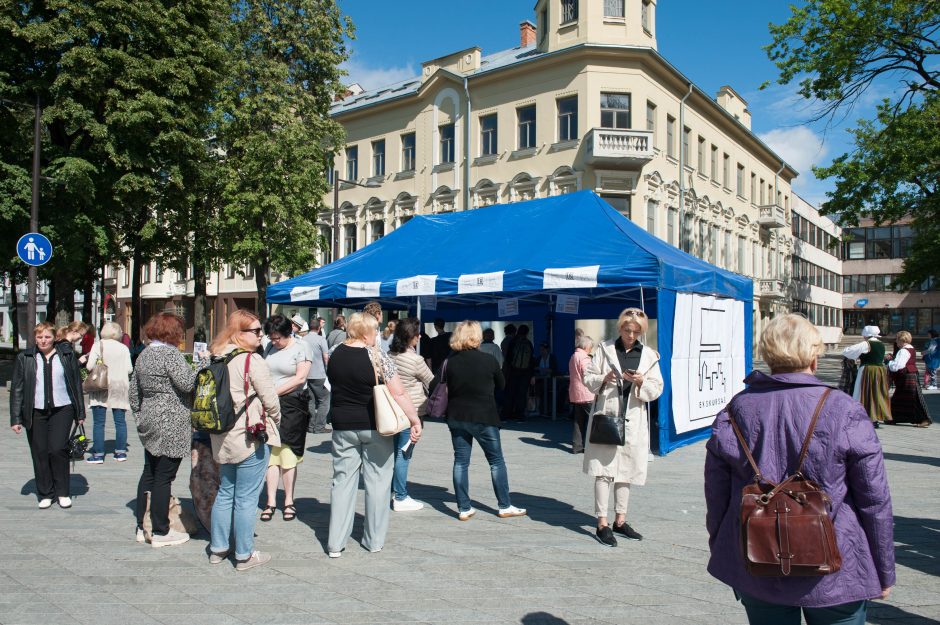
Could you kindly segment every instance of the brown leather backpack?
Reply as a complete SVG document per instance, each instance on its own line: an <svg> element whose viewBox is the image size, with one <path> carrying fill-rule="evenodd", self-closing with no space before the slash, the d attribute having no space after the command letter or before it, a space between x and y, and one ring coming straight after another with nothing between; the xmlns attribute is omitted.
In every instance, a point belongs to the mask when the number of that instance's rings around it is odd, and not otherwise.
<svg viewBox="0 0 940 625"><path fill-rule="evenodd" d="M747 571L755 577L822 576L837 572L841 567L842 561L830 515L831 500L820 486L802 474L802 468L820 412L832 389L826 389L817 405L801 449L797 470L777 485L765 480L732 414L729 420L755 474L753 482L742 489L740 520L742 551Z"/></svg>

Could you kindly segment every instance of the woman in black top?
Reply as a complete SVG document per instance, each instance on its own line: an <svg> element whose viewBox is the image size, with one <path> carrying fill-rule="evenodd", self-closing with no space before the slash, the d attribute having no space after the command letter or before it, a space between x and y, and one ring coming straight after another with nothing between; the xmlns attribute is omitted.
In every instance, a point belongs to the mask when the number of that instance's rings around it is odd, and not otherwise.
<svg viewBox="0 0 940 625"><path fill-rule="evenodd" d="M69 463L68 442L73 422L80 424L84 422L84 408L79 363L71 344L66 341L55 343L55 328L52 323L44 322L37 325L34 330L36 346L19 352L15 361L10 396L11 429L18 434L25 428L30 446L40 509L51 507L55 495L61 508L69 508L72 504L69 494Z"/></svg>
<svg viewBox="0 0 940 625"><path fill-rule="evenodd" d="M478 349L482 341L482 330L478 321L462 321L454 331L450 340L450 347L455 353L445 360L446 370L437 374L444 378L448 387L447 419L451 434L454 451L453 481L458 504L458 516L461 521L469 520L477 511L472 507L469 493L468 470L474 438L479 443L490 465L492 482L499 509L497 515L504 518L526 515L526 510L511 505L506 467L502 452L499 429L500 421L495 399L495 389L502 389L505 384L504 375L496 359Z"/></svg>
<svg viewBox="0 0 940 625"><path fill-rule="evenodd" d="M365 493L365 510L363 546L371 552L378 552L383 548L388 525L394 458L394 436L381 436L376 430L373 387L384 382L411 423L411 442L416 443L421 435L422 427L414 405L408 397L391 359L376 347L378 321L369 314L355 313L347 321L347 340L335 349L329 360L327 373L332 389L331 399L333 476L331 494L328 552L330 558L339 558L352 532L360 471L363 477Z"/></svg>

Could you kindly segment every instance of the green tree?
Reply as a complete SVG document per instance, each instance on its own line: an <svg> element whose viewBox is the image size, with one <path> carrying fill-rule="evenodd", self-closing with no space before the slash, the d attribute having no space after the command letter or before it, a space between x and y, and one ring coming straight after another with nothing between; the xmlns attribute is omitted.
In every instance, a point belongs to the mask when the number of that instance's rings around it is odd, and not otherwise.
<svg viewBox="0 0 940 625"><path fill-rule="evenodd" d="M217 135L223 157L218 161L224 185L218 225L221 239L227 241L225 261L253 268L259 296L259 313L264 313L264 296L271 271L294 273L310 268L322 243L317 220L330 186L325 177L327 159L343 144L343 128L329 117L329 107L342 89L340 63L347 58L346 39L352 35L351 22L341 16L334 0L233 0L227 42L229 73L220 102Z"/></svg>
<svg viewBox="0 0 940 625"><path fill-rule="evenodd" d="M855 225L862 216L883 224L909 215L913 220L915 240L899 283L911 287L935 274L935 260L940 238L940 90L940 4L934 0L807 0L802 7L791 7L791 16L785 24L769 26L773 41L766 50L781 72L777 81L784 85L798 80L800 94L821 104L817 120L849 112L864 94L872 89L891 95L880 103L875 120L862 120L853 131L855 143L853 151L835 158L832 165L813 170L819 178L834 178L836 187L822 207L823 211L838 217L843 225Z"/></svg>

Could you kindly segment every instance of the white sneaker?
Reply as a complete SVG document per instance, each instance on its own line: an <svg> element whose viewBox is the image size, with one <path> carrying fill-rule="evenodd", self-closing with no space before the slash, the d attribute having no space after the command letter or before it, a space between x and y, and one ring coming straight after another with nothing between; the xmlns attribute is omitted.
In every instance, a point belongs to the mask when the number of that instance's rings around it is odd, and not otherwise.
<svg viewBox="0 0 940 625"><path fill-rule="evenodd" d="M931 385L926 387L926 390L936 390L939 388L935 385Z"/></svg>
<svg viewBox="0 0 940 625"><path fill-rule="evenodd" d="M50 498L44 498L39 501L38 505L39 509L46 509L50 508L53 502L54 501Z"/></svg>
<svg viewBox="0 0 940 625"><path fill-rule="evenodd" d="M58 503L61 508L66 509L72 507L72 502L71 498L66 496L67 497L58 497Z"/></svg>
<svg viewBox="0 0 940 625"><path fill-rule="evenodd" d="M476 514L477 510L471 507L469 510L463 512L459 512L458 517L459 521L468 521Z"/></svg>
<svg viewBox="0 0 940 625"><path fill-rule="evenodd" d="M521 516L525 516L527 513L526 509L518 508L514 506L510 506L507 508L503 508L499 509L498 513L498 517L503 518L517 517Z"/></svg>
<svg viewBox="0 0 940 625"><path fill-rule="evenodd" d="M426 505L419 501L415 500L409 496L402 500L393 499L392 509L396 512L402 512L422 510Z"/></svg>
<svg viewBox="0 0 940 625"><path fill-rule="evenodd" d="M328 557L332 559L336 559L341 557L343 552L339 551L337 552L331 551L329 552L328 553Z"/></svg>
<svg viewBox="0 0 940 625"><path fill-rule="evenodd" d="M236 563L236 571L243 571L271 562L272 556L268 554L264 554L257 550L252 552L251 556L247 559Z"/></svg>
<svg viewBox="0 0 940 625"><path fill-rule="evenodd" d="M145 532L142 528L138 528L136 531L135 539L137 543L147 543Z"/></svg>
<svg viewBox="0 0 940 625"><path fill-rule="evenodd" d="M190 540L189 534L170 529L167 534L162 536L158 535L152 535L151 542L151 546L154 548L159 548L180 545Z"/></svg>

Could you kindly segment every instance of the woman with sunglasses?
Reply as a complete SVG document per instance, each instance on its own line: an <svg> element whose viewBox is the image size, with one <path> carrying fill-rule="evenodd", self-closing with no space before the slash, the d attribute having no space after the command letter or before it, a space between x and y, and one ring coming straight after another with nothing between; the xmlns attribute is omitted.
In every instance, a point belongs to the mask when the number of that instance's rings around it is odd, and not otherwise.
<svg viewBox="0 0 940 625"><path fill-rule="evenodd" d="M267 503L261 514L261 521L270 521L276 509L276 496L279 477L283 484L284 494L283 520L290 521L296 518L296 509L294 503L294 492L297 476L297 467L303 460L310 417L307 387L307 376L311 367L311 355L307 345L293 336L291 320L277 313L265 321L264 330L271 342L265 350L265 360L270 370L280 405L281 419L279 428L281 445L273 447L266 476Z"/></svg>
<svg viewBox="0 0 940 625"><path fill-rule="evenodd" d="M278 426L280 419L280 406L268 365L260 355L255 353L261 342L262 328L258 317L246 310L237 310L228 317L226 327L214 338L209 351L216 357L226 357L236 350L243 350L228 362L229 389L236 414L244 410L244 417L237 420L233 428L224 434L211 434L213 456L220 466L220 485L212 508L211 521L210 564L219 564L229 556L233 532L236 570L243 571L269 562L272 556L254 550L254 534L258 501L270 455L270 446L280 446Z"/></svg>
<svg viewBox="0 0 940 625"><path fill-rule="evenodd" d="M638 339L648 330L648 321L645 312L636 308L626 308L618 318L619 338L605 341L594 352L592 361L584 371L583 381L588 390L596 395L588 423L585 445L584 472L595 478L595 510L597 518L596 538L603 544L612 547L617 545L615 533L632 540L642 540L642 536L626 522L631 484L642 485L646 483L650 436L647 409L647 404L660 396L664 385L659 365L659 354L641 343ZM595 414L620 415L626 410L624 445L598 444L590 439ZM608 508L611 487L615 496L615 520L612 530L608 523Z"/></svg>

